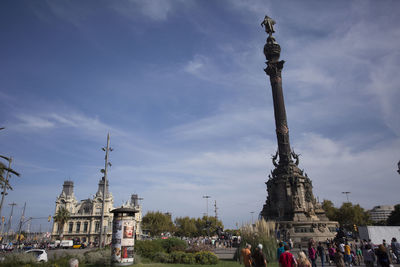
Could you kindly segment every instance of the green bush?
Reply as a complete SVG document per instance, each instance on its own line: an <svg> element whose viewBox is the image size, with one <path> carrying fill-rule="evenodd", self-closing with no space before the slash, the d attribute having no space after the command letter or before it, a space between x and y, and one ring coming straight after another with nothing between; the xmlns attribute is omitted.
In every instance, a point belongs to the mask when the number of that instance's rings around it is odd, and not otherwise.
<svg viewBox="0 0 400 267"><path fill-rule="evenodd" d="M184 254L181 259L182 262L180 263L187 264L194 264L196 263L196 259L194 254L192 253L184 253Z"/></svg>
<svg viewBox="0 0 400 267"><path fill-rule="evenodd" d="M169 254L164 252L155 252L157 253L153 254L152 260L155 262L166 263L171 263L171 259Z"/></svg>
<svg viewBox="0 0 400 267"><path fill-rule="evenodd" d="M164 252L163 248L160 241L156 240L137 240L135 244L135 252L141 256L144 257L152 259L154 255L159 252Z"/></svg>
<svg viewBox="0 0 400 267"><path fill-rule="evenodd" d="M36 258L31 254L23 253L9 253L11 254L7 254L4 258L4 261L1 263L5 266L9 265L10 266L18 266L23 264L32 263L36 262ZM14 264L15 265L10 265L10 264Z"/></svg>
<svg viewBox="0 0 400 267"><path fill-rule="evenodd" d="M110 265L111 257L111 253L110 249L99 249L97 250L89 251L84 254L85 259L86 263L91 264L93 264L97 266L106 266Z"/></svg>
<svg viewBox="0 0 400 267"><path fill-rule="evenodd" d="M195 253L195 255L196 263L201 264L206 264L208 265L213 264L217 264L218 262L218 258L214 253L206 251L201 251L203 252L199 252Z"/></svg>
<svg viewBox="0 0 400 267"><path fill-rule="evenodd" d="M170 252L170 256L172 263L183 263L183 259L186 254L185 252L179 251L175 251L171 253Z"/></svg>
<svg viewBox="0 0 400 267"><path fill-rule="evenodd" d="M170 253L174 251L183 251L187 248L187 244L185 241L178 238L169 238L167 239L159 239L163 248L165 252Z"/></svg>

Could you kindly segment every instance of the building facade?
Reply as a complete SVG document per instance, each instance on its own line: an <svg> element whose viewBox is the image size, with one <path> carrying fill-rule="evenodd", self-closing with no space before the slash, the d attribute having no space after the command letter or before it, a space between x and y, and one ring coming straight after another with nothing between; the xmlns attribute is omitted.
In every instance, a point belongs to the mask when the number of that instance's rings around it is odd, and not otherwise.
<svg viewBox="0 0 400 267"><path fill-rule="evenodd" d="M388 205L382 205L380 206L376 206L371 210L369 211L370 217L371 220L375 222L386 221L394 209L394 206Z"/></svg>
<svg viewBox="0 0 400 267"><path fill-rule="evenodd" d="M95 195L91 198L78 201L75 196L73 191L74 185L72 181L64 181L63 188L61 194L56 198L55 216L60 208L63 207L68 210L70 214L70 218L64 225L60 225L56 222L53 222L52 233L52 240L57 240L61 239L68 240L72 240L88 244L91 243L98 245L100 238L100 231L101 211L103 199L103 194L104 180L101 179L98 184L98 189ZM107 182L104 214L103 229L105 244L109 244L111 242L112 234L112 227L113 215L110 211L114 209L113 196L109 191ZM142 235L141 227L142 215L142 208L140 204L138 195L134 194L129 201L124 204L124 206L133 208L139 211L135 215L135 233L138 239L140 239Z"/></svg>

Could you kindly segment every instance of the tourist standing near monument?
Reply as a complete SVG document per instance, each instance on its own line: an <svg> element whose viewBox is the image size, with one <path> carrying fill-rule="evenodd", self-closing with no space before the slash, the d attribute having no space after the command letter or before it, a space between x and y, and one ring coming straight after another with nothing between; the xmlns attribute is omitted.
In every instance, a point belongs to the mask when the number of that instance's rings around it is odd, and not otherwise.
<svg viewBox="0 0 400 267"><path fill-rule="evenodd" d="M325 255L325 250L321 242L319 242L318 245L317 249L319 257L320 257L321 261L321 266L324 267Z"/></svg>
<svg viewBox="0 0 400 267"><path fill-rule="evenodd" d="M394 236L391 241L391 247L393 252L396 257L397 261L397 264L400 264L400 257L399 259L400 253L400 244Z"/></svg>
<svg viewBox="0 0 400 267"><path fill-rule="evenodd" d="M315 244L313 240L310 240L309 243L308 247L308 251L309 257L311 261L312 267L317 267L316 263L317 255L317 250L315 248Z"/></svg>
<svg viewBox="0 0 400 267"><path fill-rule="evenodd" d="M267 263L266 258L262 250L263 249L263 245L261 244L259 244L256 249L253 255L254 266L257 267L267 267Z"/></svg>
<svg viewBox="0 0 400 267"><path fill-rule="evenodd" d="M252 263L251 254L250 248L251 250L251 246L250 244L246 244L246 247L242 249L241 254L241 258L245 267L251 267Z"/></svg>
<svg viewBox="0 0 400 267"><path fill-rule="evenodd" d="M277 249L277 259L279 262L280 256L281 254L285 252L284 246L283 242L280 242Z"/></svg>
<svg viewBox="0 0 400 267"><path fill-rule="evenodd" d="M298 254L297 262L298 266L299 267L312 267L310 262L307 258L304 252L302 251L301 250Z"/></svg>
<svg viewBox="0 0 400 267"><path fill-rule="evenodd" d="M285 244L284 246L285 252L280 255L279 262L279 266L282 267L297 267L297 262L295 258L291 252L290 254L290 248L288 244Z"/></svg>
<svg viewBox="0 0 400 267"><path fill-rule="evenodd" d="M338 267L345 267L344 258L344 254L340 251L339 247L336 247L336 251L334 259L335 265Z"/></svg>
<svg viewBox="0 0 400 267"><path fill-rule="evenodd" d="M352 261L351 250L350 246L346 240L346 242L344 248L344 260L346 265L350 267L352 266Z"/></svg>
<svg viewBox="0 0 400 267"><path fill-rule="evenodd" d="M390 262L385 246L382 244L380 244L376 253L377 257L377 261L381 267L389 267L390 263Z"/></svg>
<svg viewBox="0 0 400 267"><path fill-rule="evenodd" d="M334 262L336 250L333 245L333 243L331 243L328 245L329 261L329 265Z"/></svg>
<svg viewBox="0 0 400 267"><path fill-rule="evenodd" d="M367 267L374 267L375 258L375 254L370 244L365 244L363 248L363 254L364 262L366 266Z"/></svg>

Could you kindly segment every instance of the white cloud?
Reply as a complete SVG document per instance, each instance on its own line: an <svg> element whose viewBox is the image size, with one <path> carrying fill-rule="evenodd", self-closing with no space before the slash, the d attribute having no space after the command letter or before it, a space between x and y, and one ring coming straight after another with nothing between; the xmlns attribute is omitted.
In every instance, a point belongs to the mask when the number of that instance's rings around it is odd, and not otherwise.
<svg viewBox="0 0 400 267"><path fill-rule="evenodd" d="M193 139L222 138L227 139L233 137L243 137L243 136L256 134L265 129L264 125L268 125L268 121L272 123L271 119L268 115L266 109L258 108L250 108L246 110L225 110L213 116L208 117L169 129L167 132L172 134L175 138L188 140L189 139Z"/></svg>
<svg viewBox="0 0 400 267"><path fill-rule="evenodd" d="M17 115L17 117L21 122L20 124L15 127L15 128L19 128L22 130L21 128L36 130L39 129L44 129L53 128L55 127L55 123L50 121L48 118L36 116L25 114L21 114Z"/></svg>
<svg viewBox="0 0 400 267"><path fill-rule="evenodd" d="M41 130L51 129L72 128L79 131L83 132L90 136L100 136L104 137L105 133L109 132L111 131L114 135L118 135L122 136L127 134L122 131L106 124L102 122L97 118L90 117L80 114L72 112L68 114L63 114L54 112L52 113L24 114L20 114L16 115L17 121L10 125L10 128L20 131Z"/></svg>

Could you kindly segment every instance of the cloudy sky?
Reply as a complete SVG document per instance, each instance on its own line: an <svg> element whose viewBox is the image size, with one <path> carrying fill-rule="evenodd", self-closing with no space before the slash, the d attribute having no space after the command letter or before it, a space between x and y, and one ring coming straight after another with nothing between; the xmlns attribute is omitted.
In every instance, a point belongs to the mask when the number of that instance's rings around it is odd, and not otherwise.
<svg viewBox="0 0 400 267"><path fill-rule="evenodd" d="M114 196L115 206L119 206L134 193L141 195L144 210L170 212L175 216L200 217L206 212L206 200L202 197L209 194L209 213L213 214L213 203L217 202L219 216L227 228L251 221L251 212L260 213L267 196L265 183L272 166L270 158L277 148L269 77L264 74L265 60L262 50L267 36L260 24L266 13L277 21L275 37L282 47L281 58L286 61L282 76L292 148L301 155L300 167L304 168L313 182L315 195L321 199L331 199L338 207L346 198L342 191L350 191L349 200L369 209L376 205L399 203L400 176L396 173L396 165L400 157L400 120L399 116L400 86L400 1L247 1L243 0L197 1L184 0L58 1L34 1L10 0L0 2L0 124L7 129L0 131L0 154L14 157L13 168L21 173L21 178L12 177L13 191L7 196L2 215L9 216L9 203L16 202L14 221L20 216L23 204L27 202L27 216L44 217L54 213L56 197L60 194L64 180L74 180L76 197L82 200L96 193L104 162L103 148L109 131L113 150L109 157L113 165L109 173L110 189ZM34 230L50 228L47 220L35 220Z"/></svg>

